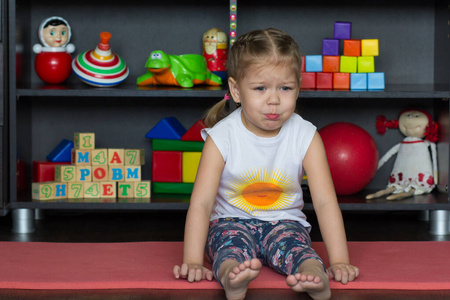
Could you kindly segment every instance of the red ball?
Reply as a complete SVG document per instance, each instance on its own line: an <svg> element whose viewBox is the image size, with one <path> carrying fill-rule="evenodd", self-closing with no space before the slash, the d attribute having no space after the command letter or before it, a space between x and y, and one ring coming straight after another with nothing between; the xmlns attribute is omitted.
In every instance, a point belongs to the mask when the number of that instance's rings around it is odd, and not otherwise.
<svg viewBox="0 0 450 300"><path fill-rule="evenodd" d="M37 54L35 62L35 68L36 72L40 79L47 83L52 84L58 84L63 82L68 79L71 73L72 69L71 65L72 59L71 55L66 52L42 52Z"/></svg>
<svg viewBox="0 0 450 300"><path fill-rule="evenodd" d="M322 139L324 144L331 174L337 195L350 195L358 192L368 185L375 175L377 170L379 155L375 142L369 133L359 126L345 122L336 122L328 125L319 130Z"/></svg>

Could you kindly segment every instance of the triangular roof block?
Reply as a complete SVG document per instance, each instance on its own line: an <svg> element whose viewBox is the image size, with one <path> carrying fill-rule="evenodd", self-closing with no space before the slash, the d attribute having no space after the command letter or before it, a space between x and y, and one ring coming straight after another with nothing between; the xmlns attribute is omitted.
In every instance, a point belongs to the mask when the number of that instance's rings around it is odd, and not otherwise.
<svg viewBox="0 0 450 300"><path fill-rule="evenodd" d="M180 122L174 117L168 117L161 120L147 133L145 137L151 139L163 139L180 140L182 136L186 133L186 130Z"/></svg>
<svg viewBox="0 0 450 300"><path fill-rule="evenodd" d="M74 146L73 142L67 139L63 139L51 152L47 157L47 161L48 160L52 162L71 162L71 151Z"/></svg>
<svg viewBox="0 0 450 300"><path fill-rule="evenodd" d="M203 139L201 135L201 130L205 128L206 128L206 126L203 121L204 120L198 120L181 138L181 140L186 141L203 141Z"/></svg>

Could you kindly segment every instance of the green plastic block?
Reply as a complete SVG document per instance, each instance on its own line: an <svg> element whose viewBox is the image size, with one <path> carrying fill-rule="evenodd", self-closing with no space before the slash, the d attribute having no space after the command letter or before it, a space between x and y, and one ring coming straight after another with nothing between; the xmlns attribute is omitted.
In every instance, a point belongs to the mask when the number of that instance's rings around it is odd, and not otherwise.
<svg viewBox="0 0 450 300"><path fill-rule="evenodd" d="M193 183L177 183L157 182L153 182L153 192L156 193L160 193L181 194L191 194L193 190Z"/></svg>
<svg viewBox="0 0 450 300"><path fill-rule="evenodd" d="M357 71L357 57L351 56L341 56L340 61L340 72L343 73L356 73Z"/></svg>
<svg viewBox="0 0 450 300"><path fill-rule="evenodd" d="M201 152L203 148L205 142L195 141L170 140L162 139L153 139L152 142L152 148L155 152L155 150L166 151L182 151L197 152Z"/></svg>
<svg viewBox="0 0 450 300"><path fill-rule="evenodd" d="M371 73L375 72L375 67L374 56L361 56L359 57L358 58L358 73Z"/></svg>

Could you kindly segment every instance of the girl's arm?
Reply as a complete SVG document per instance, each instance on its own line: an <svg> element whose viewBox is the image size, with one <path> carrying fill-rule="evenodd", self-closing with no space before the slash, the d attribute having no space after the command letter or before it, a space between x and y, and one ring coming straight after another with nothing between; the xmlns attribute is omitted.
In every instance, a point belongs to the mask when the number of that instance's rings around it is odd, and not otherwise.
<svg viewBox="0 0 450 300"><path fill-rule="evenodd" d="M341 212L337 202L337 198L331 176L323 143L318 132L316 132L304 158L303 165L308 178L308 183L322 236L328 253L330 266L329 271L332 278L345 284L349 281L353 281L358 276L359 272L358 268L350 265L345 231Z"/></svg>
<svg viewBox="0 0 450 300"><path fill-rule="evenodd" d="M173 270L175 278L186 278L189 282L198 281L205 279L212 280L213 276L211 271L203 267L204 253L209 226L210 216L215 200L218 189L220 179L224 166L223 158L218 149L210 137L207 137L202 153L197 173L186 219L184 239L184 247L183 264L180 266L176 265Z"/></svg>

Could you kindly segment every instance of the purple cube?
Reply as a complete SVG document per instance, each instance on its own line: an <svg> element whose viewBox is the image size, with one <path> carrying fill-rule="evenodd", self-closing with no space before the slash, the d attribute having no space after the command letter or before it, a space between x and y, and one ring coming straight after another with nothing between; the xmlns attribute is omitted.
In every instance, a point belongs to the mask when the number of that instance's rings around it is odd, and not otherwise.
<svg viewBox="0 0 450 300"><path fill-rule="evenodd" d="M322 54L325 56L338 56L339 54L339 40L337 39L323 39L323 49Z"/></svg>
<svg viewBox="0 0 450 300"><path fill-rule="evenodd" d="M334 39L351 39L351 22L335 22L334 27Z"/></svg>

